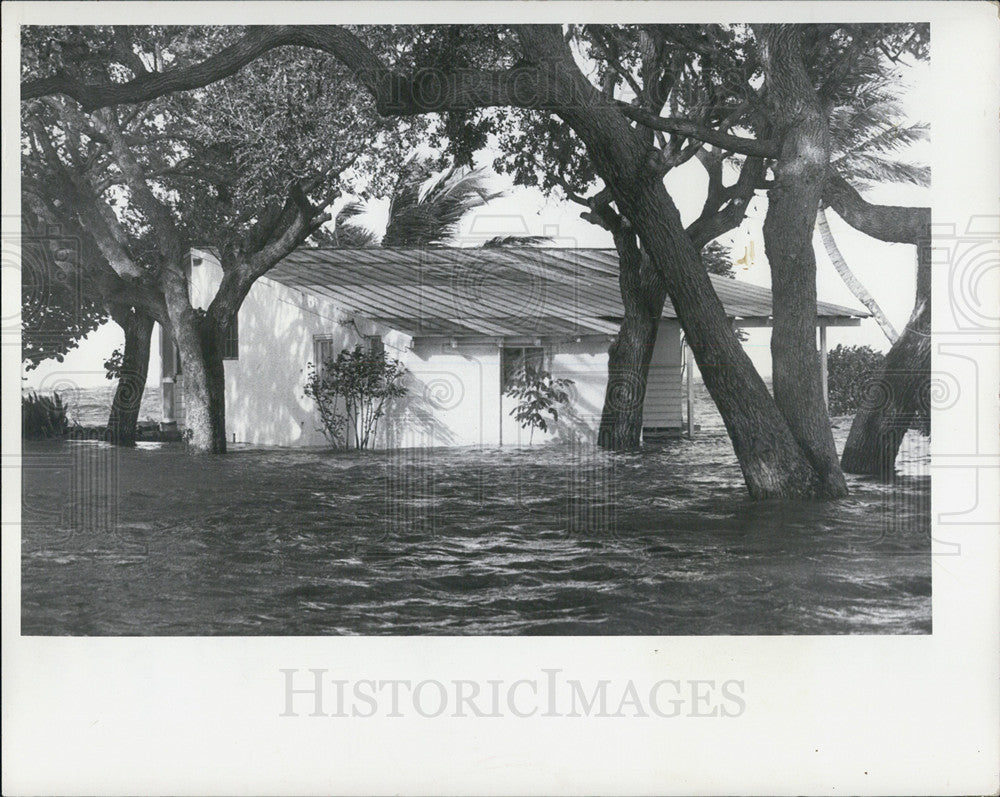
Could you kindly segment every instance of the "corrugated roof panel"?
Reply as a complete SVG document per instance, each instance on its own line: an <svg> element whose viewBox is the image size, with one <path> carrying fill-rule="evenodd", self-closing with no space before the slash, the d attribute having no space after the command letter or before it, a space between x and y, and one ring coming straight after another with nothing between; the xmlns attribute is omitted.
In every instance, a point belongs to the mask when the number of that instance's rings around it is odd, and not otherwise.
<svg viewBox="0 0 1000 797"><path fill-rule="evenodd" d="M404 249L374 247L359 249L299 248L266 275L279 283L315 291L333 298L347 310L377 320L412 335L462 335L517 336L614 333L623 311L618 284L618 255L615 249L520 247L497 249L439 247ZM764 319L771 317L771 292L766 288L716 275L708 275L729 317ZM829 318L868 317L866 311L818 301L818 316ZM669 299L662 314L666 318L678 317Z"/></svg>

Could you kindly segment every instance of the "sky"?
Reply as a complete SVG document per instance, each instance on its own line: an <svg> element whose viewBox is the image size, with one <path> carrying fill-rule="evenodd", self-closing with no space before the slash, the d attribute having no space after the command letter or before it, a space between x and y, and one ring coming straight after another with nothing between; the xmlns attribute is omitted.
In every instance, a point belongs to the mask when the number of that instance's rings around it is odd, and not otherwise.
<svg viewBox="0 0 1000 797"><path fill-rule="evenodd" d="M556 246L613 247L610 233L578 217L582 208L572 202L546 196L536 188L513 187L504 176L496 179L509 188L509 194L468 214L455 241L460 245L499 235L547 235ZM831 211L827 213L835 239L849 267L872 294L898 332L903 330L913 306L916 262L915 246L882 243L854 230ZM125 340L118 326L109 322L91 334L59 364L49 360L25 375L24 387L43 390L68 381L79 387L107 385L102 361ZM763 192L758 192L741 226L718 240L731 248L737 280L770 287L770 273L764 250L762 226L767 204ZM667 175L666 185L686 224L694 220L700 212L707 184L706 174L695 158ZM834 269L816 231L814 238L817 266L817 295L820 300L862 309ZM921 108L928 107L930 70L926 64L905 68L906 90L902 104L909 122L922 121ZM877 350L888 351L889 343L873 319L865 319L859 327L831 327L828 332L828 345L868 345ZM879 204L930 205L930 189L909 185L884 184L863 193L866 199ZM744 346L762 376L770 377L769 329L753 329ZM902 156L929 163L929 144L924 141ZM148 385L159 383L159 358L155 351L150 366ZM481 163L491 163L498 153L486 150L478 155ZM379 226L378 210L371 217L372 226Z"/></svg>

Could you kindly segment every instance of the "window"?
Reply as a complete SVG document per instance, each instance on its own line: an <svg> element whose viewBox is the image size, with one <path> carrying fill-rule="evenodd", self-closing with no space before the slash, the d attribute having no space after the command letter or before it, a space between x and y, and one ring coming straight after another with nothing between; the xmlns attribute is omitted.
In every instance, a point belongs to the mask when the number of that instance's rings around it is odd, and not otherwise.
<svg viewBox="0 0 1000 797"><path fill-rule="evenodd" d="M373 359L382 359L384 356L384 342L380 336L367 336L365 338L367 349Z"/></svg>
<svg viewBox="0 0 1000 797"><path fill-rule="evenodd" d="M238 314L232 318L227 329L222 349L222 358L225 360L239 360L239 345Z"/></svg>
<svg viewBox="0 0 1000 797"><path fill-rule="evenodd" d="M335 358L335 354L333 348L333 339L330 337L316 337L314 340L314 365L318 374L322 375L327 361Z"/></svg>
<svg viewBox="0 0 1000 797"><path fill-rule="evenodd" d="M542 370L544 359L544 350L540 347L503 347L501 353L502 390L506 390L519 369L526 366Z"/></svg>

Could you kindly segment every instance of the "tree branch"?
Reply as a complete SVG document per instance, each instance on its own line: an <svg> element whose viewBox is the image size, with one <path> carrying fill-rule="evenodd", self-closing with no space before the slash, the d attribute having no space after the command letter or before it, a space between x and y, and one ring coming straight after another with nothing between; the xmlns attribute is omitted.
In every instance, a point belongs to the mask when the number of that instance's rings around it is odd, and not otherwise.
<svg viewBox="0 0 1000 797"><path fill-rule="evenodd" d="M741 224L760 177L764 171L763 159L749 157L743 164L737 181L733 186L723 187L720 181L708 198L701 215L685 229L696 248L700 249L719 236Z"/></svg>
<svg viewBox="0 0 1000 797"><path fill-rule="evenodd" d="M197 64L143 75L125 83L97 85L86 83L65 72L43 78L24 81L21 85L21 100L62 93L73 98L88 111L107 106L142 102L173 92L200 88L231 75L272 49L285 46L302 46L327 52L334 56L370 91L381 114L403 116L501 105L532 108L558 108L577 100L566 94L566 87L533 64L505 70L465 70L454 72L427 69L404 75L391 70L354 34L341 26L269 26L252 28L243 38Z"/></svg>
<svg viewBox="0 0 1000 797"><path fill-rule="evenodd" d="M876 205L868 202L839 174L832 172L828 177L822 200L852 227L874 238L887 242L917 244L928 239L930 235L931 212L929 207L915 207Z"/></svg>
<svg viewBox="0 0 1000 797"><path fill-rule="evenodd" d="M710 128L688 119L656 116L627 103L619 102L618 107L624 115L644 126L670 133L682 135L738 153L758 157L774 158L778 156L780 149L776 142L759 140L732 135Z"/></svg>
<svg viewBox="0 0 1000 797"><path fill-rule="evenodd" d="M174 267L179 266L181 259L188 248L177 229L173 214L168 207L155 196L147 182L147 177L124 138L112 111L92 116L100 133L106 137L116 164L124 176L127 185L136 203L142 210L161 248L166 263Z"/></svg>

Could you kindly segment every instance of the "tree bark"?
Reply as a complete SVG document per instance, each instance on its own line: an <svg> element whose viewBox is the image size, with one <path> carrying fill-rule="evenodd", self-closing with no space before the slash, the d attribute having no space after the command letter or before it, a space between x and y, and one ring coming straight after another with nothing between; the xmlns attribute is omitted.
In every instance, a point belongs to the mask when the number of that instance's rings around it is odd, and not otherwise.
<svg viewBox="0 0 1000 797"><path fill-rule="evenodd" d="M648 258L644 256L632 231L626 228L617 230L614 235L620 263L619 281L624 310L619 334L609 348L608 379L598 436L598 446L614 450L625 450L638 447L641 441L644 405L649 369L666 295L666 288L662 278Z"/></svg>
<svg viewBox="0 0 1000 797"><path fill-rule="evenodd" d="M162 280L174 341L179 351L184 378L184 423L190 448L203 453L226 453L225 422L225 383L220 331L207 317L198 313L191 305L186 278L174 271L164 271Z"/></svg>
<svg viewBox="0 0 1000 797"><path fill-rule="evenodd" d="M141 401L147 379L150 354L153 319L140 311L129 308L111 308L112 319L124 330L125 340L121 370L107 425L109 440L116 445L135 446L137 425Z"/></svg>
<svg viewBox="0 0 1000 797"><path fill-rule="evenodd" d="M765 249L771 270L773 315L771 344L774 398L792 433L818 475L824 494L834 497L847 495L847 485L840 467L822 388L820 365L816 350L816 263L812 243L813 230L825 183L829 160L830 138L827 120L803 62L799 27L788 25L762 25L757 32L764 69L767 98L773 110L773 121L783 144L775 168L775 184L768 192L768 208L763 228Z"/></svg>
<svg viewBox="0 0 1000 797"><path fill-rule="evenodd" d="M532 56L549 61L550 87L558 94L578 98L556 111L583 141L597 171L610 191L621 214L630 222L655 267L660 271L706 385L724 421L752 499L800 497L827 497L830 493L794 439L778 408L739 342L676 207L663 185L659 170L660 153L647 145L644 134L633 129L617 109L606 106L578 69L559 29L546 26L523 26L518 30L524 47Z"/></svg>
<svg viewBox="0 0 1000 797"><path fill-rule="evenodd" d="M914 309L903 333L890 349L882 370L853 422L841 461L845 472L889 478L895 474L895 460L903 437L922 409L929 425L931 305L930 229L931 213L929 207L882 206L869 203L839 174L830 173L824 193L824 200L852 227L879 240L911 244L917 247L917 283Z"/></svg>
<svg viewBox="0 0 1000 797"><path fill-rule="evenodd" d="M817 225L828 256L842 280L852 293L871 313L891 344L895 343L899 336L894 327L885 315L880 306L865 286L856 276L850 268L839 249L828 223L825 210L821 207L817 215Z"/></svg>
<svg viewBox="0 0 1000 797"><path fill-rule="evenodd" d="M841 462L844 472L876 476L887 479L895 475L895 461L903 438L921 412L929 416L929 401L931 358L931 293L930 244L924 241L918 248L917 286L914 310L902 334L887 354L882 370L866 392L865 402L853 421Z"/></svg>
<svg viewBox="0 0 1000 797"><path fill-rule="evenodd" d="M730 322L693 245L683 230L677 210L661 185L654 185L643 191L624 189L620 198L654 263L664 272L668 291L706 386L722 417L752 498L826 497L823 484L817 481L812 467L798 446L767 388L740 344Z"/></svg>

